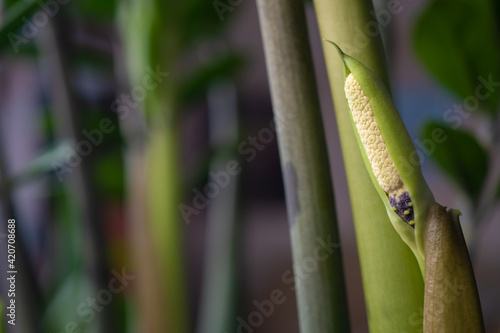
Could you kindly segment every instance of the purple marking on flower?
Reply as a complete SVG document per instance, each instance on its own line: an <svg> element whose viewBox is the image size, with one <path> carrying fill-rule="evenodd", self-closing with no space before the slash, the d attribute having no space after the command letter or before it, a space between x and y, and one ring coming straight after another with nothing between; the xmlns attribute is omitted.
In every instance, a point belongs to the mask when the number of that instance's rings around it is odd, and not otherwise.
<svg viewBox="0 0 500 333"><path fill-rule="evenodd" d="M395 194L388 197L389 203L393 208L395 212L404 222L408 224L414 228L414 226L409 223L414 220L414 211L412 202L409 193L406 191L398 196Z"/></svg>

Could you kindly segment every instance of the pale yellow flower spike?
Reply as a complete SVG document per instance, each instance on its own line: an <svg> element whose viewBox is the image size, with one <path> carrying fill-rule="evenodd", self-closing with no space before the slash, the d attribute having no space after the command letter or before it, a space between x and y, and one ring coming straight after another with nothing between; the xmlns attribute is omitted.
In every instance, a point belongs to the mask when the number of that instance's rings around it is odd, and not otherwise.
<svg viewBox="0 0 500 333"><path fill-rule="evenodd" d="M344 88L349 107L351 111L353 120L375 177L381 188L387 193L389 201L393 209L403 221L407 223L413 227L414 224L408 223L414 219L411 199L405 186L388 151L386 143L383 138L379 127L376 121L369 99L352 73L346 77Z"/></svg>
<svg viewBox="0 0 500 333"><path fill-rule="evenodd" d="M411 162L416 152L414 145L384 83L366 66L343 52L335 43L328 41L336 48L344 64L344 89L349 108L354 132L366 170L387 210L388 217L398 233L415 254L423 274L425 270L424 255L424 241L423 236L429 208L435 202L433 195L423 177L419 164Z"/></svg>
<svg viewBox="0 0 500 333"><path fill-rule="evenodd" d="M356 127L370 163L374 174L378 182L384 191L388 193L394 193L403 187L404 185L389 153L376 121L368 98L364 93L360 85L351 72L347 77L345 83L345 92L348 102Z"/></svg>

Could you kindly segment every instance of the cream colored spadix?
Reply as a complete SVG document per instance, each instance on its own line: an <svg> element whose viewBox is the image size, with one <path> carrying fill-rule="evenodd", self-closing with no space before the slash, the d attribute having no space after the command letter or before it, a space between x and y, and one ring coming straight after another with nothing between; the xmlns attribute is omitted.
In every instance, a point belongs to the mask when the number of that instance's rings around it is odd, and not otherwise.
<svg viewBox="0 0 500 333"><path fill-rule="evenodd" d="M387 89L378 77L371 70L355 59L343 53L335 43L328 41L336 47L344 63L345 95L349 106L353 127L364 162L370 176L386 208L391 221L393 225L402 238L414 252L423 272L424 268L424 255L423 232L429 206L434 200L433 196L422 175L415 148Z"/></svg>
<svg viewBox="0 0 500 333"><path fill-rule="evenodd" d="M385 142L376 121L368 98L364 93L359 83L351 72L347 77L345 81L345 93L352 115L356 128L367 155L373 172L379 184L386 193L395 193L399 190L403 189L404 185L389 153Z"/></svg>

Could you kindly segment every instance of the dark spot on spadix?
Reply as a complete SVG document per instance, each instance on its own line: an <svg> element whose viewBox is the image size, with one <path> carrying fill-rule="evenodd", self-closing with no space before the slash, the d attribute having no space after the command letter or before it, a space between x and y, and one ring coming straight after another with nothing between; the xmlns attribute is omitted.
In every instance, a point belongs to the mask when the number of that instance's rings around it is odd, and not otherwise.
<svg viewBox="0 0 500 333"><path fill-rule="evenodd" d="M406 191L399 195L394 194L388 196L389 202L394 211L403 221L409 225L414 228L414 208L409 193Z"/></svg>

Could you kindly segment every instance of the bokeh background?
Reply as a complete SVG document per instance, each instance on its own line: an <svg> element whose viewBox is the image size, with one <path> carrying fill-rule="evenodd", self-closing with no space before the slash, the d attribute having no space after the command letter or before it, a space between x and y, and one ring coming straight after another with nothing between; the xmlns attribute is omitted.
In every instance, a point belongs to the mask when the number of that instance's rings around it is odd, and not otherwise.
<svg viewBox="0 0 500 333"><path fill-rule="evenodd" d="M119 22L120 1L61 1L52 19L35 23L29 14L36 13L44 2L29 6L21 1L3 1L0 70L0 180L2 185L0 281L2 300L6 301L6 222L9 217L17 220L18 302L30 302L26 309L18 308L16 332L67 332L68 322L90 319L81 332L141 332L141 303L136 296L137 285L132 281L92 318L76 313L80 304L96 294L95 281L110 279L113 270L140 277L143 272L134 263L134 238L137 234L137 219L131 219L131 198L141 197L130 184L130 151L144 147L129 140L132 132L144 130L141 102L120 100L138 85L127 64L124 32L140 31L138 23L132 19ZM180 174L176 175L183 189L178 204L192 205L197 189L203 189L210 171L218 172L225 161L238 160L242 170L210 205L189 216L189 223L178 213L187 302L192 330L202 323L208 265L212 248L225 243L223 235L233 235L235 241L220 251L229 251L235 258L233 289L235 324L257 309L254 303L269 299L272 290L282 290L286 300L252 332L298 332L295 293L282 276L292 268L286 211L276 138L258 148L250 162L234 147L243 144L248 148L253 136L270 126L272 110L255 1L214 2L190 0L193 14L182 17L178 27L180 38L183 27L213 27L205 30L193 28L176 68L160 68L164 71L179 73L180 114L176 122L179 138ZM499 83L500 44L497 4L492 2L485 14L464 0L462 6L472 6L468 17L445 1L421 1L401 0L398 13L385 18L380 31L385 45L394 99L412 138L422 143L432 121L450 127L447 110L463 103L468 94L452 83L467 80L476 87L479 75ZM439 203L461 209L463 227L470 247L488 332L500 332L500 213L498 209L499 132L498 97L495 104L464 113L457 128L449 129L456 146L427 147L433 152L421 156L424 174ZM332 102L313 5L306 2L307 19L329 151L353 332L368 332L354 230ZM68 161L83 132L101 128L103 119L110 121L87 156ZM211 228L211 220L228 214L228 204L236 208L232 234ZM450 83L442 80L437 67L444 58L458 77ZM130 116L121 122L115 103L129 106ZM35 31L15 23L16 17L36 24ZM154 265L145 248L139 261ZM443 38L443 45L433 45L432 33ZM388 2L376 1L376 11L387 8ZM111 325L102 324L103 318L113 318ZM441 22L425 30L419 24L428 27L431 22ZM14 10L27 8L20 17ZM10 31L26 39L15 39ZM175 37L177 26L169 34Z"/></svg>

